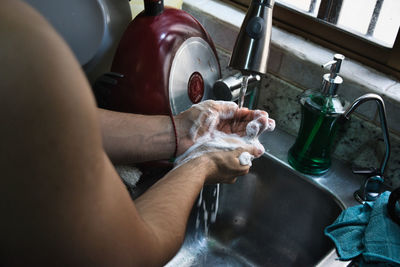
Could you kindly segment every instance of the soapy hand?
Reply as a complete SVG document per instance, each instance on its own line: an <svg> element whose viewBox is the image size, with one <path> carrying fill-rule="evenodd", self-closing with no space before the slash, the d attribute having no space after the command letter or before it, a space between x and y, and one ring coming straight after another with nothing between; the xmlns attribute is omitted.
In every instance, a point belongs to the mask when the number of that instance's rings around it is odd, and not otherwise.
<svg viewBox="0 0 400 267"><path fill-rule="evenodd" d="M251 160L255 157L261 156L264 152L264 148L258 140L258 136L264 131L272 131L275 126L274 120L268 118L268 113L258 110L252 111L245 108L240 110L234 102L212 101L206 101L193 107L181 115L191 122L189 129L187 144L192 144L185 152L178 157L175 163L177 167L199 157L204 157L211 161L210 175L206 182L223 182L227 183L234 182L236 176L243 175L247 173L251 165Z"/></svg>
<svg viewBox="0 0 400 267"><path fill-rule="evenodd" d="M205 182L206 184L225 183L234 183L238 176L242 176L248 173L251 165L240 164L240 155L247 154L251 154L255 152L254 147L250 146L245 146L247 147L239 148L233 151L222 151L207 153L201 156L207 158L210 162L207 169L208 175Z"/></svg>
<svg viewBox="0 0 400 267"><path fill-rule="evenodd" d="M246 137L249 139L256 139L263 131L272 131L275 126L275 121L269 118L267 112L259 110L250 110L246 108L239 109L237 104L233 102L223 101L217 101L207 100L196 105L184 112L176 116L178 134L179 138L178 155L183 153L196 142L200 139L213 139L216 133L223 133L229 135L234 135L240 137ZM264 152L263 148L262 150L254 156L259 156Z"/></svg>

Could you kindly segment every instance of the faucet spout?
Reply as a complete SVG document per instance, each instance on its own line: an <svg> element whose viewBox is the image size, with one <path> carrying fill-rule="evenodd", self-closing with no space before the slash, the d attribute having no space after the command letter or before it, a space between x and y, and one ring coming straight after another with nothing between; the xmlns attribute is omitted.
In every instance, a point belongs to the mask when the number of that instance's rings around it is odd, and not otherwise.
<svg viewBox="0 0 400 267"><path fill-rule="evenodd" d="M244 75L253 74L267 75L267 64L270 44L272 25L272 13L274 2L274 0L252 0L243 22L234 47L229 65L231 67L242 72Z"/></svg>
<svg viewBox="0 0 400 267"><path fill-rule="evenodd" d="M259 81L261 77L267 74L267 67L272 27L272 11L275 0L252 0L247 12L234 46L229 64L230 67L241 72L221 80L218 80L213 87L213 92L217 99L231 100L232 102L237 96L239 108L243 106L245 96L249 93L247 86L254 81ZM254 89L251 92L250 100L248 106L252 106L252 100L258 91ZM236 85L239 85L238 90L236 92ZM231 84L235 86L233 88Z"/></svg>
<svg viewBox="0 0 400 267"><path fill-rule="evenodd" d="M379 197L380 193L380 188L384 181L384 171L390 156L390 149L389 130L388 132L386 113L384 102L382 98L379 95L370 93L371 94L366 94L356 99L343 114L343 118L349 119L350 115L362 104L369 101L374 101L377 105L379 113L381 127L386 150L383 158L380 165L379 169L372 168L360 170L352 170L356 174L364 174L368 175L368 176L361 188L354 193L354 197L360 202L368 201L372 201Z"/></svg>
<svg viewBox="0 0 400 267"><path fill-rule="evenodd" d="M351 105L344 113L343 116L347 119L349 119L350 115L362 104L368 101L375 101L378 107L379 114L381 127L383 135L383 139L385 144L385 149L386 149L384 158L382 159L380 167L378 171L380 175L383 175L386 166L390 156L391 151L390 148L389 131L388 131L386 114L385 105L383 99L377 94L370 93L362 96L356 99Z"/></svg>

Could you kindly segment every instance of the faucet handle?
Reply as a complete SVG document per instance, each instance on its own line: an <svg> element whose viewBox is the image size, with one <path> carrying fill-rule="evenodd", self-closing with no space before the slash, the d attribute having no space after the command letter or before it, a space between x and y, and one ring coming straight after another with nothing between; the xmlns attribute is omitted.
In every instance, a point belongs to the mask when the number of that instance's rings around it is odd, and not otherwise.
<svg viewBox="0 0 400 267"><path fill-rule="evenodd" d="M352 170L353 174L364 175L375 175L379 174L379 172L376 168L370 167L363 167L353 166Z"/></svg>

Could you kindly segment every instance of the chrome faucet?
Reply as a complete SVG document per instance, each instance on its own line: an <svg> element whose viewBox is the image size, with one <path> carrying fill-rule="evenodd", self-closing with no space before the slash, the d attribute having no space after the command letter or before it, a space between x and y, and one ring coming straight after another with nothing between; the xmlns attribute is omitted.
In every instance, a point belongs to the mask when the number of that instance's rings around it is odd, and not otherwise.
<svg viewBox="0 0 400 267"><path fill-rule="evenodd" d="M379 113L381 127L386 151L379 168L354 169L352 173L358 174L367 175L367 177L362 185L359 190L354 193L356 200L362 203L366 201L374 201L379 197L380 193L384 180L384 171L390 156L390 146L389 133L387 123L385 107L383 99L379 95L370 93L371 94L366 94L356 99L347 109L344 113L342 117L349 120L351 114L362 104L368 101L374 101L377 105Z"/></svg>
<svg viewBox="0 0 400 267"><path fill-rule="evenodd" d="M239 72L227 77L216 81L213 86L213 90L215 97L219 100L230 101L234 101L238 100L241 96L241 88L243 77L243 75ZM258 75L250 75L248 82L248 89L245 95L249 95L257 84L262 78Z"/></svg>
<svg viewBox="0 0 400 267"><path fill-rule="evenodd" d="M256 74L267 75L267 67L272 27L272 16L274 0L252 0L243 22L233 50L229 66L240 71L244 74Z"/></svg>
<svg viewBox="0 0 400 267"><path fill-rule="evenodd" d="M229 65L232 68L241 72L233 75L224 79L218 80L214 85L213 90L215 96L223 96L224 100L229 100L233 101L237 99L243 97L242 92L237 92L243 76L251 76L249 83L252 83L261 79L259 75L267 75L267 65L270 45L272 25L272 16L274 0L252 0L243 22L232 53ZM231 94L228 89L233 92Z"/></svg>

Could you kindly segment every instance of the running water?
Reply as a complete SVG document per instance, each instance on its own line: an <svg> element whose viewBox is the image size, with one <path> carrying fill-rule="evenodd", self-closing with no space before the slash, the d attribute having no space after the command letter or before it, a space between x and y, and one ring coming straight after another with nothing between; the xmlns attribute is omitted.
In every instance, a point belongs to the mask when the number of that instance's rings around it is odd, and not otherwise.
<svg viewBox="0 0 400 267"><path fill-rule="evenodd" d="M217 184L213 192L213 196L215 200L213 203L213 205L211 207L211 223L215 223L218 211L219 203L219 198L220 184Z"/></svg>
<svg viewBox="0 0 400 267"><path fill-rule="evenodd" d="M250 77L251 76L244 75L242 79L242 81L239 95L238 104L239 108L242 108L244 103L244 99L247 91L248 84Z"/></svg>
<svg viewBox="0 0 400 267"><path fill-rule="evenodd" d="M249 83L250 76L245 75L244 74L242 78L241 87L239 92L238 105L238 109L243 108L244 102L244 101L246 94L248 86L248 81ZM236 127L237 123L236 119L235 118L233 122L234 127Z"/></svg>
<svg viewBox="0 0 400 267"><path fill-rule="evenodd" d="M203 188L200 193L197 205L196 223L195 226L196 230L196 234L203 233L206 238L209 232L210 226L211 224L215 223L217 216L219 204L219 200L220 184L210 187ZM204 231L197 231L202 230Z"/></svg>

